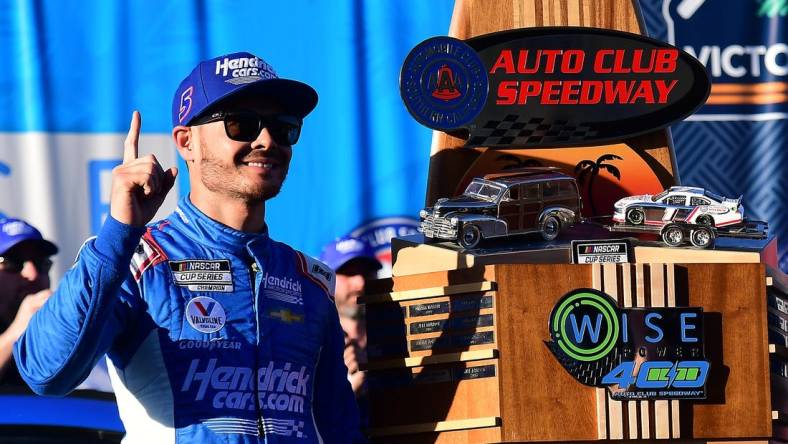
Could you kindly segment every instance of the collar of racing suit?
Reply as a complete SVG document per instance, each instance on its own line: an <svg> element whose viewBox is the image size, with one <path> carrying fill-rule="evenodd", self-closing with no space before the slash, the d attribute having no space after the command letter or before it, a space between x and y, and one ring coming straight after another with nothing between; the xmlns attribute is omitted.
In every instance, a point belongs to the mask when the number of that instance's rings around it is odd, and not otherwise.
<svg viewBox="0 0 788 444"><path fill-rule="evenodd" d="M266 225L261 233L249 233L236 230L210 218L197 208L190 200L189 194L181 198L175 211L177 216L169 219L171 223L194 241L210 247L234 253L238 253L248 246L254 250L265 248L270 240Z"/></svg>

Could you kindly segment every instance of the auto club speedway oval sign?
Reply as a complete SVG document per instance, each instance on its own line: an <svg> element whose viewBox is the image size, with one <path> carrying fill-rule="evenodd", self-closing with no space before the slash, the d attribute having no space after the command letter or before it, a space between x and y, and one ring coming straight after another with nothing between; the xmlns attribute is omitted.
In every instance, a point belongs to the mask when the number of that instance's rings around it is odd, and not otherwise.
<svg viewBox="0 0 788 444"><path fill-rule="evenodd" d="M435 37L418 44L405 59L400 76L401 96L410 113L423 125L467 139L466 146L511 147L560 146L619 140L663 128L691 114L704 103L710 92L710 81L703 65L686 52L663 42L631 33L594 28L572 27L544 27L504 31L480 36L464 41L449 37Z"/></svg>

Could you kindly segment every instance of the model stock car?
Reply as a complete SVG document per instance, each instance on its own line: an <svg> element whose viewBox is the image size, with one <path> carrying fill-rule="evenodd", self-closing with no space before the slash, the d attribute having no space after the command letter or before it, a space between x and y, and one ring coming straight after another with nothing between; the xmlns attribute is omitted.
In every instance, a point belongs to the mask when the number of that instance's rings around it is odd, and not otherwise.
<svg viewBox="0 0 788 444"><path fill-rule="evenodd" d="M617 223L625 223L633 225L652 225L663 226L673 221L679 221L688 223L713 227L721 227L741 223L743 219L743 209L741 205L741 197L734 199L725 198L702 188L674 186L656 195L644 195L627 197L619 200L614 204L615 212L612 220Z"/></svg>
<svg viewBox="0 0 788 444"><path fill-rule="evenodd" d="M427 238L456 241L466 249L476 248L483 239L530 233L540 233L543 239L550 241L556 238L564 228L574 225L580 220L581 199L575 179L559 172L556 168L528 168L474 178L462 195L451 199L445 198L439 199L433 207L420 210L420 229Z"/></svg>
<svg viewBox="0 0 788 444"><path fill-rule="evenodd" d="M674 186L656 195L643 195L627 197L619 200L614 205L613 225L608 227L612 231L657 233L666 245L674 247L688 242L698 248L710 248L718 236L754 239L766 238L767 223L760 221L749 221L745 219L740 197L736 199L725 198L702 188L678 186Z"/></svg>

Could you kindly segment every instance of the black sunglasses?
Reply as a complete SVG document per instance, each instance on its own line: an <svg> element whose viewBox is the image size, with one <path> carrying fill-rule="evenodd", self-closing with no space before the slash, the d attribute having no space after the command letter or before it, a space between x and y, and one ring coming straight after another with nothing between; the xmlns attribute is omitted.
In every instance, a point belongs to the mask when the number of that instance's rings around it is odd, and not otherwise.
<svg viewBox="0 0 788 444"><path fill-rule="evenodd" d="M31 262L40 273L48 273L53 265L52 261L48 258L44 258L22 259L5 256L0 256L0 271L4 271L12 273L19 273L23 270L25 262Z"/></svg>
<svg viewBox="0 0 788 444"><path fill-rule="evenodd" d="M252 111L240 111L228 112L220 111L196 119L188 125L190 126L206 124L212 122L223 121L226 134L232 141L249 142L255 141L263 128L267 128L273 139L277 144L291 146L298 142L301 130L302 119L288 114L261 115Z"/></svg>

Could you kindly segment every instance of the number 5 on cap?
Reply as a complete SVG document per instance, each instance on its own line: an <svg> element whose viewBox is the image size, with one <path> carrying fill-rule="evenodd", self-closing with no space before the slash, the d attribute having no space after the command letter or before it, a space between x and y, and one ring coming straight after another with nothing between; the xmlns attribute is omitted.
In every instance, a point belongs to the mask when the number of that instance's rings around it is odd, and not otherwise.
<svg viewBox="0 0 788 444"><path fill-rule="evenodd" d="M191 109L192 104L192 100L193 86L191 86L182 93L181 98L179 110L179 122L182 122L189 113Z"/></svg>

